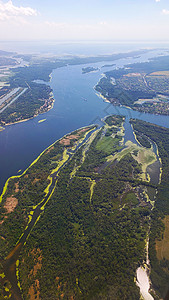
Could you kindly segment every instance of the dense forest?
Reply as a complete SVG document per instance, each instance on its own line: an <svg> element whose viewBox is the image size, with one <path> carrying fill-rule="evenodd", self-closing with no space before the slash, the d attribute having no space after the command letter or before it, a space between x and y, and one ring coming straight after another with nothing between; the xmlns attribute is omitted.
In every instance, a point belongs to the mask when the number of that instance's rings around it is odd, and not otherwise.
<svg viewBox="0 0 169 300"><path fill-rule="evenodd" d="M52 107L54 100L54 99L51 93L52 93L52 89L47 85L43 84L38 84L31 82L27 87L27 89L24 94L23 94L14 102L7 107L4 111L0 113L0 124L3 125L20 121L32 118L40 113L50 110L48 109Z"/></svg>
<svg viewBox="0 0 169 300"><path fill-rule="evenodd" d="M169 263L168 256L166 259L165 255L159 260L157 257L157 240L163 240L164 234L164 230L168 230L168 227L165 228L164 223L165 218L169 215L169 184L168 186L169 178L169 129L163 128L159 126L141 121L132 119L131 122L134 128L135 132L148 137L156 143L158 147L160 156L162 161L162 172L161 183L158 188L158 192L156 201L155 208L152 213L152 219L150 237L150 250L151 272L151 278L153 286L159 294L160 298L165 297L169 288ZM163 247L168 253L168 246L163 242Z"/></svg>
<svg viewBox="0 0 169 300"><path fill-rule="evenodd" d="M139 150L126 151L123 143L124 127L123 129L124 116L109 116L105 121L105 125L101 128L89 127L78 130L64 137L48 148L30 168L22 175L9 180L6 192L3 197L1 208L1 229L0 236L2 245L0 251L2 267L1 291L3 295L10 295L12 289L7 277L3 271L5 264L5 259L18 241L37 207L44 197L48 198L34 227L19 255L17 262L17 276L23 299L35 298L42 299L140 299L139 290L135 282L137 267L145 260L145 242L152 212L150 203L146 195L148 186L155 189L150 181L143 181L140 176L142 172L141 164L136 160ZM56 184L52 183L55 177ZM113 160L114 155L118 158ZM13 203L12 208L9 203Z"/></svg>

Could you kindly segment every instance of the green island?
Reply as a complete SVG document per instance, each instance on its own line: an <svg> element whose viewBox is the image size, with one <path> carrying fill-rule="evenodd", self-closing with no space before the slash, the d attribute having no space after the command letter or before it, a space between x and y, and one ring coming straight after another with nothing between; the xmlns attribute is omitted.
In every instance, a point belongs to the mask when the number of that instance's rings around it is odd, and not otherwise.
<svg viewBox="0 0 169 300"><path fill-rule="evenodd" d="M42 119L38 121L38 123L42 123L46 121L46 119Z"/></svg>
<svg viewBox="0 0 169 300"><path fill-rule="evenodd" d="M35 117L38 115L48 111L53 108L54 100L52 90L49 84L47 84L50 80L50 76L53 70L68 65L76 65L100 62L103 61L113 61L121 58L125 58L142 54L148 52L148 50L132 51L134 52L125 53L94 57L82 57L74 56L67 58L60 59L55 56L49 56L45 57L36 55L24 55L10 52L0 51L0 126L3 126L27 120ZM14 89L18 89L17 93L11 96L9 95ZM39 83L38 80L44 81ZM24 64L21 67L20 64Z"/></svg>
<svg viewBox="0 0 169 300"><path fill-rule="evenodd" d="M101 67L103 68L112 67L116 65L114 64L106 64Z"/></svg>
<svg viewBox="0 0 169 300"><path fill-rule="evenodd" d="M9 178L0 197L0 238L1 242L0 255L0 299L8 298L15 299L117 299L140 299L140 291L136 283L136 271L140 265L144 266L146 261L147 236L150 240L151 290L152 295L164 296L168 286L169 261L166 255L159 252L161 242L167 247L166 236L168 229L165 225L169 217L168 190L169 130L139 120L131 120L136 139L134 144L130 140L124 144L124 117L113 115L104 119L104 125L100 128L94 125L82 128L65 136L46 149L31 165L23 174ZM155 173L159 174L158 178L153 178Z"/></svg>
<svg viewBox="0 0 169 300"><path fill-rule="evenodd" d="M0 131L3 131L4 129L1 125L0 127Z"/></svg>
<svg viewBox="0 0 169 300"><path fill-rule="evenodd" d="M82 74L90 73L91 72L98 71L99 69L100 68L90 67L85 67L83 68L82 69Z"/></svg>
<svg viewBox="0 0 169 300"><path fill-rule="evenodd" d="M99 83L95 86L95 90L103 97L108 101L116 105L120 105L127 106L135 110L142 112L146 112L150 113L157 114L169 115L169 56L162 56L150 60L149 62L143 63L137 63L128 65L123 68L113 70L105 73L103 77L100 79Z"/></svg>

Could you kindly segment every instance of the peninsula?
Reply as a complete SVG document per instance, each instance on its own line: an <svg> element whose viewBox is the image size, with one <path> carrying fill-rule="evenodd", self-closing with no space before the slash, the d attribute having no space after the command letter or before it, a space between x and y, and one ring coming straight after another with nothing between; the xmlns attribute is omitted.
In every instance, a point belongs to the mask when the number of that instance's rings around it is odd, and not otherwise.
<svg viewBox="0 0 169 300"><path fill-rule="evenodd" d="M168 272L162 263L167 261L167 251L159 258L158 249L165 236L164 225L169 215L166 196L168 189L168 156L164 155L169 143L169 130L139 120L131 120L136 137L135 144L128 141L124 144L124 117L115 115L105 118L103 127L90 126L79 129L65 136L46 149L31 165L22 175L14 176L8 180L1 195L0 228L1 250L0 293L5 297L13 297L13 299L27 299L31 297L42 299L64 298L69 299L105 299L110 298L119 299L139 299L140 291L136 283L137 279L136 272L139 266L145 267L146 256L150 254L151 274L151 294L155 293L162 297L168 288ZM149 253L145 252L150 238L150 244ZM158 283L161 275L163 279L159 288ZM168 245L163 241L164 249ZM161 162L163 171L161 177ZM160 274L155 271L160 268Z"/></svg>
<svg viewBox="0 0 169 300"><path fill-rule="evenodd" d="M95 86L95 90L106 99L106 100L115 105L120 105L127 106L135 110L142 112L146 112L150 113L157 114L169 115L169 56L162 56L150 60L149 62L143 63L138 63L127 65L123 68L117 69L104 73L104 76L100 79L99 83Z"/></svg>

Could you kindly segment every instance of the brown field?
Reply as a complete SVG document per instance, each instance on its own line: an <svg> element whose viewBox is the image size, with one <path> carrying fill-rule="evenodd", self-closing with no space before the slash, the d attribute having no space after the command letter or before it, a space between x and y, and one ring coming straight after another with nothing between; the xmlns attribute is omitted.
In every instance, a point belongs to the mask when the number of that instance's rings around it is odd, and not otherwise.
<svg viewBox="0 0 169 300"><path fill-rule="evenodd" d="M47 150L45 154L47 154L52 150L54 149L54 146L51 147Z"/></svg>
<svg viewBox="0 0 169 300"><path fill-rule="evenodd" d="M4 207L7 211L7 213L9 213L13 212L18 203L18 199L16 198L12 195L12 196L7 198L5 203Z"/></svg>
<svg viewBox="0 0 169 300"><path fill-rule="evenodd" d="M88 128L84 128L80 130L79 130L77 134L75 135L72 134L65 137L66 138L61 139L59 143L65 145L70 145L70 141L74 139L77 140L80 136L81 133L86 131L90 129Z"/></svg>
<svg viewBox="0 0 169 300"><path fill-rule="evenodd" d="M37 182L41 179L35 178L33 182L32 181L32 185L36 184L36 182Z"/></svg>
<svg viewBox="0 0 169 300"><path fill-rule="evenodd" d="M39 284L39 280L37 278L34 282L34 285L31 285L29 289L28 296L29 294L29 299L32 300L38 300L42 299L40 297L40 293L39 288L40 288Z"/></svg>
<svg viewBox="0 0 169 300"><path fill-rule="evenodd" d="M142 75L139 73L129 73L123 76L130 77L138 77Z"/></svg>
<svg viewBox="0 0 169 300"><path fill-rule="evenodd" d="M156 243L156 248L157 256L158 260L163 260L161 259L165 258L169 260L169 214L168 217L167 215L163 221L165 226L165 228L164 235L162 240L160 241L157 240Z"/></svg>
<svg viewBox="0 0 169 300"><path fill-rule="evenodd" d="M150 76L169 76L169 71L156 71L158 72L154 72L150 74L148 75Z"/></svg>
<svg viewBox="0 0 169 300"><path fill-rule="evenodd" d="M70 145L70 140L76 139L76 141L79 137L78 133L77 135L69 135L68 137L64 138L60 141L60 144L66 145Z"/></svg>
<svg viewBox="0 0 169 300"><path fill-rule="evenodd" d="M18 193L19 191L19 182L15 183L15 193Z"/></svg>
<svg viewBox="0 0 169 300"><path fill-rule="evenodd" d="M36 277L37 271L41 269L42 265L42 254L40 249L39 248L37 249L33 249L31 252L31 254L33 258L35 264L28 277L35 282L34 283L34 284L30 286L28 294L30 300L40 300L40 286L38 278L37 280Z"/></svg>

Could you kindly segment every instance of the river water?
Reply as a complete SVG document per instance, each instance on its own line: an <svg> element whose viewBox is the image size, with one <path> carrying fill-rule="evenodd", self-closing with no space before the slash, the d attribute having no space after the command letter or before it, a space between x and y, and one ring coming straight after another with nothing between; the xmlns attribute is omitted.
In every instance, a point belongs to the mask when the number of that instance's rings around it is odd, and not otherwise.
<svg viewBox="0 0 169 300"><path fill-rule="evenodd" d="M117 68L130 63L137 62L146 61L150 58L159 55L165 51L159 50L155 50L134 58L122 59L111 62L104 62L92 64L72 66L68 66L57 69L52 72L52 78L50 84L53 90L55 101L53 109L46 113L28 121L8 126L0 134L0 189L2 190L5 182L10 176L19 174L17 171L26 169L35 158L46 148L56 140L65 134L86 125L96 123L100 123L103 117L110 114L126 115L125 129L126 129L125 141L129 139L134 141L132 130L128 120L131 118L136 118L151 122L160 125L165 126L169 128L169 116L159 116L150 114L140 113L124 107L117 107L105 102L97 96L93 88L102 76L102 73L113 69L114 67L101 68L104 65L115 64ZM100 68L99 72L93 72L82 75L82 67L92 66ZM39 123L37 122L42 119L46 119L45 122Z"/></svg>

